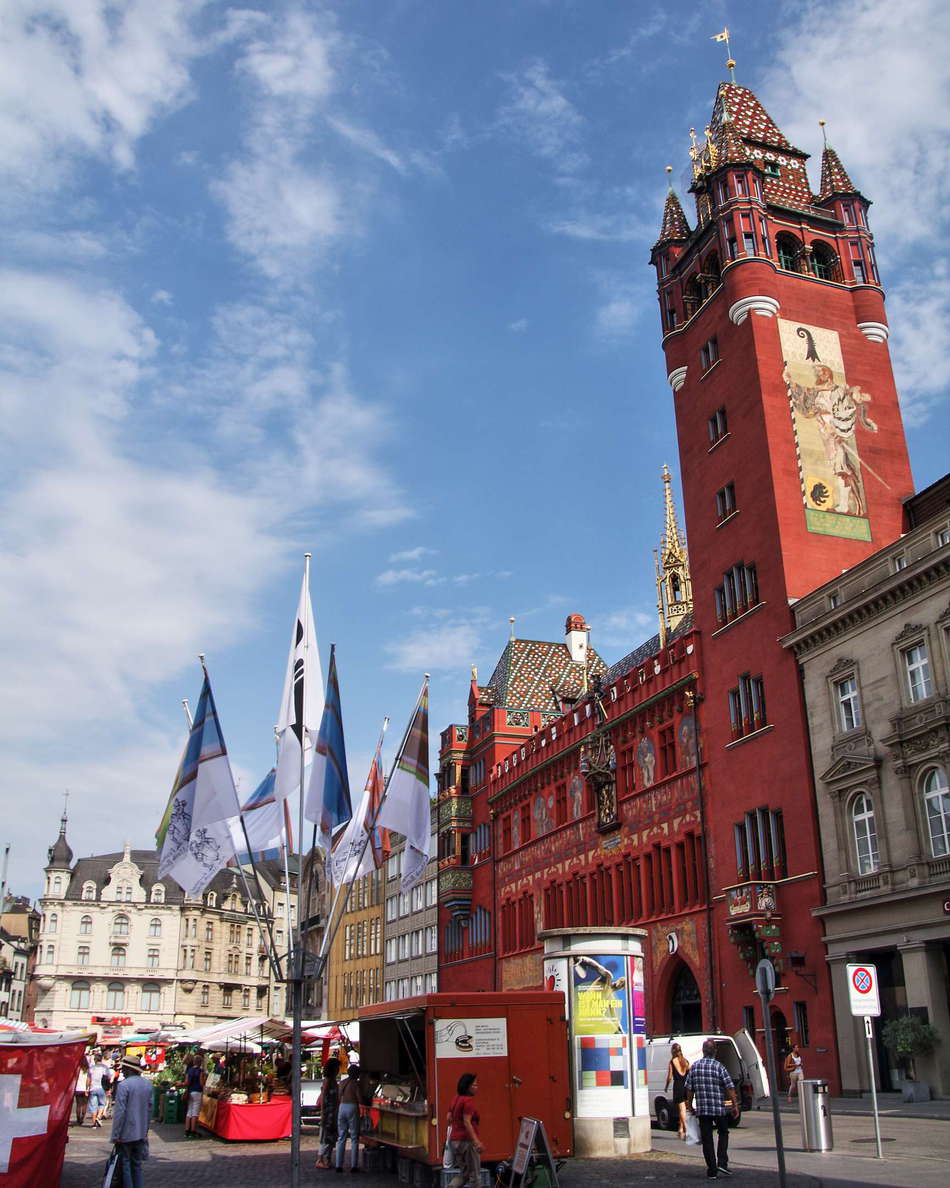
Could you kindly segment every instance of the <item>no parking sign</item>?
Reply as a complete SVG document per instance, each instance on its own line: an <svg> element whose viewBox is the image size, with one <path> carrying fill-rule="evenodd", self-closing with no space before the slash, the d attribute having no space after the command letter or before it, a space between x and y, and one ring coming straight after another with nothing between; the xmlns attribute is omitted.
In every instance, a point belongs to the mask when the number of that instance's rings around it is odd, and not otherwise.
<svg viewBox="0 0 950 1188"><path fill-rule="evenodd" d="M878 980L876 966L866 963L850 964L846 965L851 1012L853 1016L877 1016L881 1015Z"/></svg>

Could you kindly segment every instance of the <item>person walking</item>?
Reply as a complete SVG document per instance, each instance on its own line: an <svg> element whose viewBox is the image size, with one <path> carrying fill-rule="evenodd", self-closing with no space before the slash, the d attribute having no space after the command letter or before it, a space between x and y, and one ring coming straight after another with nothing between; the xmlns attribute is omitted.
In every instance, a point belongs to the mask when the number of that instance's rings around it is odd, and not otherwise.
<svg viewBox="0 0 950 1188"><path fill-rule="evenodd" d="M106 1090L111 1081L111 1074L108 1066L102 1058L101 1053L96 1052L89 1073L88 1109L91 1113L93 1127L101 1127L106 1104Z"/></svg>
<svg viewBox="0 0 950 1188"><path fill-rule="evenodd" d="M351 1173L360 1172L359 1160L360 1105L362 1104L362 1093L360 1085L360 1068L356 1063L349 1063L347 1078L339 1088L339 1105L337 1117L338 1133L335 1160L335 1171L342 1174L347 1138L351 1138Z"/></svg>
<svg viewBox="0 0 950 1188"><path fill-rule="evenodd" d="M136 1058L126 1057L122 1064L124 1077L117 1087L111 1133L111 1140L118 1149L122 1172L121 1188L143 1188L143 1163L148 1157L148 1144L147 1139L152 1107L152 1086L141 1074L141 1062Z"/></svg>
<svg viewBox="0 0 950 1188"><path fill-rule="evenodd" d="M201 1108L203 1091L206 1081L206 1076L200 1055L189 1056L186 1066L184 1086L186 1099L185 1138L198 1138L198 1121Z"/></svg>
<svg viewBox="0 0 950 1188"><path fill-rule="evenodd" d="M716 1046L714 1039L706 1039L703 1044L703 1057L692 1065L686 1076L685 1083L687 1108L698 1116L702 1146L707 1168L707 1178L728 1177L732 1174L728 1166L728 1127L727 1104L733 1114L738 1109L735 1086L725 1066L715 1058ZM717 1130L717 1141L714 1149L713 1127Z"/></svg>
<svg viewBox="0 0 950 1188"><path fill-rule="evenodd" d="M798 1097L799 1084L803 1076L803 1062L798 1043L794 1043L787 1056L784 1065L784 1070L788 1078L788 1089L787 1100L791 1101L793 1097Z"/></svg>
<svg viewBox="0 0 950 1188"><path fill-rule="evenodd" d="M677 1113L679 1124L678 1136L682 1140L686 1139L686 1100L685 1079L690 1067L690 1063L683 1054L680 1044L673 1043L671 1049L671 1058L669 1062L666 1083L663 1091L668 1091L671 1083L673 1087L673 1103Z"/></svg>
<svg viewBox="0 0 950 1188"><path fill-rule="evenodd" d="M321 1089L317 1104L320 1109L320 1130L319 1137L320 1143L316 1167L326 1169L330 1168L338 1138L339 1081L340 1060L335 1057L330 1057L323 1067Z"/></svg>
<svg viewBox="0 0 950 1188"><path fill-rule="evenodd" d="M483 1149L478 1130L480 1120L475 1101L478 1086L476 1073L461 1075L457 1084L457 1094L450 1107L451 1128L449 1136L454 1148L457 1174L450 1183L449 1188L479 1188L481 1171L480 1153Z"/></svg>
<svg viewBox="0 0 950 1188"><path fill-rule="evenodd" d="M76 1124L81 1127L84 1122L87 1111L89 1088L89 1062L84 1054L79 1068L74 1089L74 1103Z"/></svg>

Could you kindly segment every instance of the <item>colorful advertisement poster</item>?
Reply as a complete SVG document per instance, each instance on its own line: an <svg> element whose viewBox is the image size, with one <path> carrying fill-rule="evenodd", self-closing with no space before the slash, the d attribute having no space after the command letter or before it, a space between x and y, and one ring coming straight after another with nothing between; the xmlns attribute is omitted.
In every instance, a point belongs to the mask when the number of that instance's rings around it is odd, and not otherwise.
<svg viewBox="0 0 950 1188"><path fill-rule="evenodd" d="M628 959L630 968L630 981L632 993L633 1034L646 1035L646 1000L644 970L644 960L642 956L633 956Z"/></svg>
<svg viewBox="0 0 950 1188"><path fill-rule="evenodd" d="M472 1058L506 1056L508 1052L507 1043L507 1024L504 1018L459 1019L436 1019L435 1026L436 1059L465 1057Z"/></svg>
<svg viewBox="0 0 950 1188"><path fill-rule="evenodd" d="M629 995L626 957L609 955L582 955L571 958L571 969L577 1084L579 1090L606 1089L625 1089L629 1084Z"/></svg>

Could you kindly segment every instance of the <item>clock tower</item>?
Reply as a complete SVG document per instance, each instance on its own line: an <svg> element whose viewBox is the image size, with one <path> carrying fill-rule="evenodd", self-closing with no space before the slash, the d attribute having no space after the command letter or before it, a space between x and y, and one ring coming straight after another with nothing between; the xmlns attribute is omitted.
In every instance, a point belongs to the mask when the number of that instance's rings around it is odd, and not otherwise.
<svg viewBox="0 0 950 1188"><path fill-rule="evenodd" d="M708 835L711 893L717 907L709 1027L732 1033L750 1021L755 963L765 955L774 960L782 989L771 1006L780 1042L802 1042L810 1074L838 1082L830 987L820 922L811 914L824 900L806 722L796 661L776 641L793 627L789 604L901 535L905 501L913 486L887 342L888 325L868 217L869 201L853 183L834 149L825 145L817 194L809 182L806 153L789 143L752 91L733 82L720 84L709 125L701 138L691 133L693 224L671 187L651 260L657 272L663 344L675 408L692 582L693 621L703 638L705 700L699 710L707 761Z"/></svg>

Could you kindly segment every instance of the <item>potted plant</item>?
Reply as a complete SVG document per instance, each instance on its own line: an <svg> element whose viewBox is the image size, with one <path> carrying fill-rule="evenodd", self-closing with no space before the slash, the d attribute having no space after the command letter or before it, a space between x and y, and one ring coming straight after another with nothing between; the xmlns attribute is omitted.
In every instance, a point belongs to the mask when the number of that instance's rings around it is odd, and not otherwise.
<svg viewBox="0 0 950 1188"><path fill-rule="evenodd" d="M883 1043L891 1052L897 1065L904 1077L901 1083L902 1099L906 1102L929 1101L931 1097L930 1084L915 1078L915 1059L931 1054L940 1038L936 1028L916 1015L905 1015L888 1021L882 1029Z"/></svg>

